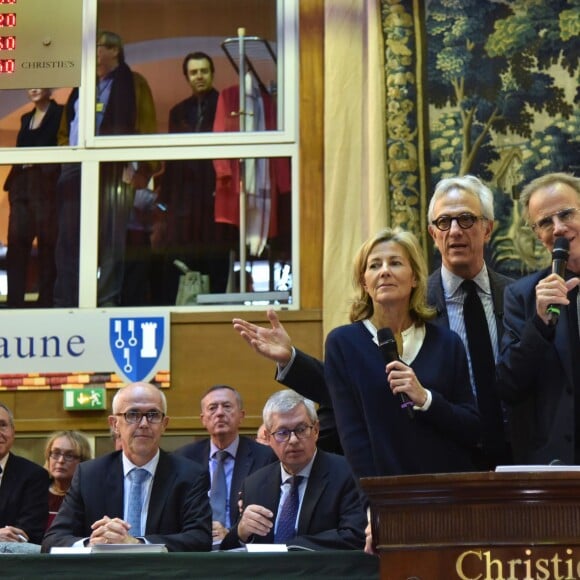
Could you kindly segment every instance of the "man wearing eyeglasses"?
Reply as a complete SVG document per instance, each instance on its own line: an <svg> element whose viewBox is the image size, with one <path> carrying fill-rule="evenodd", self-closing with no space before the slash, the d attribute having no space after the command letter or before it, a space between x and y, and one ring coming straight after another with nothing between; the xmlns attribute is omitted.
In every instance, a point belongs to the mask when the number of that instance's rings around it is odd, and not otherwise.
<svg viewBox="0 0 580 580"><path fill-rule="evenodd" d="M199 440L182 447L175 452L206 467L211 474L212 486L210 493L210 501L212 508L212 533L214 543L219 542L224 538L232 524L236 522L239 514L238 501L243 480L251 473L262 467L276 461L276 457L270 448L260 444L251 438L239 435L240 426L245 414L241 394L229 385L213 385L202 395L200 419L211 437ZM218 489L220 468L223 470L223 491Z"/></svg>
<svg viewBox="0 0 580 580"><path fill-rule="evenodd" d="M118 434L123 449L78 465L69 491L61 508L43 541L42 550L46 552L55 546L73 546L105 544L130 544L145 543L164 544L169 551L208 551L211 547L211 513L208 500L209 476L199 464L160 450L159 443L168 423L166 398L162 391L152 384L138 382L129 384L118 391L114 398L109 423L112 431Z"/></svg>
<svg viewBox="0 0 580 580"><path fill-rule="evenodd" d="M480 470L494 469L496 465L512 463L511 450L507 440L504 417L494 379L494 374L503 328L502 322L504 290L513 280L492 270L486 263L484 257L486 244L490 241L494 220L493 192L475 176L467 175L443 179L436 186L428 208L429 233L441 255L442 265L430 275L428 282L428 302L437 308L436 323L447 326L461 337L468 356L472 389L477 401L483 425L483 438L478 455L474 460ZM489 371L485 379L474 370L473 351L470 347L464 308L467 296L467 288L464 283L469 280L475 282L475 290L483 308L487 328L482 325L479 341L485 339L489 346L485 355Z"/></svg>
<svg viewBox="0 0 580 580"><path fill-rule="evenodd" d="M578 288L580 271L580 178L564 173L551 173L535 179L524 188L520 196L523 219L527 221L543 246L551 253L558 238L566 238L569 242L569 255L564 278L547 268L523 278L509 287L505 295L504 335L498 369L498 385L503 398L509 406L511 438L516 462L524 464L580 464L580 353ZM551 304L561 312L557 318L548 312Z"/></svg>
<svg viewBox="0 0 580 580"><path fill-rule="evenodd" d="M235 548L246 543L281 543L294 547L314 550L337 549L363 549L365 540L366 517L352 473L344 457L317 450L319 426L314 403L291 390L277 391L267 400L263 412L263 418L268 435L269 443L280 461L254 472L245 479L242 490L242 513L238 522L230 531L221 544L221 550Z"/></svg>
<svg viewBox="0 0 580 580"><path fill-rule="evenodd" d="M48 473L44 469L32 462L11 452L15 437L14 418L10 409L0 402L0 542L19 543L40 543L46 526L48 515L48 490L49 484ZM15 549L9 551L21 551Z"/></svg>

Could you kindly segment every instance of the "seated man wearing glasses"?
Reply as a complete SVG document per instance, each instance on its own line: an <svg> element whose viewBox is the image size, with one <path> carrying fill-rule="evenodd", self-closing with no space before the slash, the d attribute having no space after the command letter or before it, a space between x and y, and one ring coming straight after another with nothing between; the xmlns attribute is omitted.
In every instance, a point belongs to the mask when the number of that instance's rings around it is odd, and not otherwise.
<svg viewBox="0 0 580 580"><path fill-rule="evenodd" d="M113 414L108 418L111 430L119 435L122 449L78 465L69 491L59 512L43 540L42 550L46 552L55 546L90 546L98 544L128 544L147 543L164 544L169 551L209 551L211 547L211 512L208 499L209 479L207 471L194 462L165 452L159 448L160 439L168 424L167 405L164 393L154 385L139 382L129 384L117 392L112 403Z"/></svg>
<svg viewBox="0 0 580 580"><path fill-rule="evenodd" d="M550 252L565 239L570 247L565 270L558 272L547 268L523 278L507 288L505 296L504 334L498 368L498 387L509 413L511 438L516 462L524 464L540 464L561 463L569 465L580 464L580 402L578 398L580 383L580 342L579 327L580 301L578 294L580 267L580 178L564 173L550 173L529 182L520 195L521 214L530 226L543 246Z"/></svg>
<svg viewBox="0 0 580 580"><path fill-rule="evenodd" d="M245 479L242 489L242 513L237 523L223 540L221 550L236 548L246 543L281 543L293 547L315 550L336 549L363 549L365 542L366 517L353 476L344 457L317 450L319 426L314 403L290 390L277 391L268 399L263 411L263 418L268 434L269 442L279 461L256 471Z"/></svg>

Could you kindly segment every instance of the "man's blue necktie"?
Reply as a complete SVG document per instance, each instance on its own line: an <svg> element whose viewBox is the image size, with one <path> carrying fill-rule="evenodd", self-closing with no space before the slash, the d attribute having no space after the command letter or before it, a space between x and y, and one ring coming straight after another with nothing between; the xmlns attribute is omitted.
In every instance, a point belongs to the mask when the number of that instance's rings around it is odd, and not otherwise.
<svg viewBox="0 0 580 580"><path fill-rule="evenodd" d="M128 476L131 483L130 486L127 513L127 522L131 525L130 534L134 537L142 536L141 523L141 517L143 505L143 484L151 474L146 470L141 468L135 468L129 472Z"/></svg>
<svg viewBox="0 0 580 580"><path fill-rule="evenodd" d="M227 486L224 462L230 454L224 450L218 450L215 455L217 463L213 477L210 493L210 503L212 510L212 520L220 522L224 527L226 524L226 513L227 491Z"/></svg>
<svg viewBox="0 0 580 580"><path fill-rule="evenodd" d="M299 503L299 486L303 476L293 476L288 480L290 483L290 490L280 511L278 517L274 543L285 544L296 536L297 519Z"/></svg>

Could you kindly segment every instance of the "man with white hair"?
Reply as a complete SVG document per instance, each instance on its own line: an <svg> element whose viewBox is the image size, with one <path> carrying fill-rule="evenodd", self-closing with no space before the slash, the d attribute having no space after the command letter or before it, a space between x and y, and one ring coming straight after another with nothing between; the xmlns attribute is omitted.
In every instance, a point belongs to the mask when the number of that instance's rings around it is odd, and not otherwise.
<svg viewBox="0 0 580 580"><path fill-rule="evenodd" d="M244 543L281 543L313 550L338 549L363 549L365 540L366 517L354 478L345 458L319 450L316 445L319 432L319 425L314 403L291 390L281 390L272 395L265 404L263 418L269 442L279 461L256 471L245 479L241 494L243 511L241 517L222 542L221 549L232 549Z"/></svg>

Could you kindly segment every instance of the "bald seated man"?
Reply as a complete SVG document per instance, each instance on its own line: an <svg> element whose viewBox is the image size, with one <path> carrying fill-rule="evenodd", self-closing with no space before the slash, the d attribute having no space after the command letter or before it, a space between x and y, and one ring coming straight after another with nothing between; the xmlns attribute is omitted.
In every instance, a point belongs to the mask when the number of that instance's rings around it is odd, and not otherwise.
<svg viewBox="0 0 580 580"><path fill-rule="evenodd" d="M127 385L117 392L113 400L109 424L112 431L121 440L121 449L78 466L69 491L59 512L43 540L42 551L47 552L54 546L92 546L100 544L128 544L147 543L164 544L170 552L209 551L211 547L211 512L208 499L209 479L208 472L198 464L159 449L160 440L169 422L166 399L163 391L148 383L136 382ZM132 487L137 485L141 488L140 516L131 508L129 499L133 496ZM137 482L132 472L142 475Z"/></svg>

